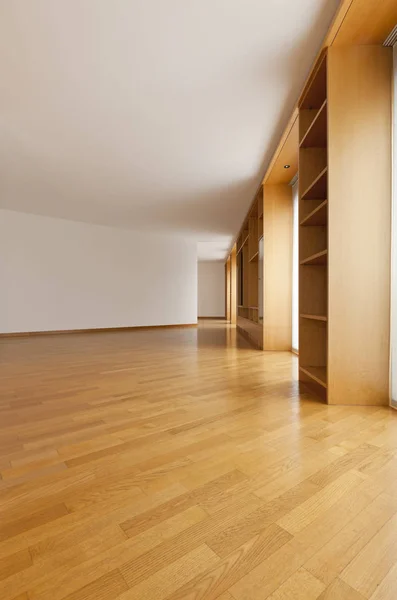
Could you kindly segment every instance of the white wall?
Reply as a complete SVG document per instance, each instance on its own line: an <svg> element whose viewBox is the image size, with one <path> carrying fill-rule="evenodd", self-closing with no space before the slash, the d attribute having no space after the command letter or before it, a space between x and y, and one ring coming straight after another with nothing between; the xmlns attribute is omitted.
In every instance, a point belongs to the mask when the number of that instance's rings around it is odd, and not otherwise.
<svg viewBox="0 0 397 600"><path fill-rule="evenodd" d="M212 261L204 261L198 263L198 317L225 317L225 269L224 262Z"/></svg>
<svg viewBox="0 0 397 600"><path fill-rule="evenodd" d="M197 322L197 245L192 241L94 225L0 210L0 332L42 331L127 326L188 324Z"/></svg>

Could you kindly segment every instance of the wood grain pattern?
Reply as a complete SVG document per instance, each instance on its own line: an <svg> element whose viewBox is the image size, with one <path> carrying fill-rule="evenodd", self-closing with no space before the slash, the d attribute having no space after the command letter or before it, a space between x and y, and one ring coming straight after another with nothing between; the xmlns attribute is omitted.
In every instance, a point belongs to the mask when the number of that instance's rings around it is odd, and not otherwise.
<svg viewBox="0 0 397 600"><path fill-rule="evenodd" d="M169 600L185 600L197 598L215 599L243 577L249 571L259 564L288 541L291 536L276 524L272 524L258 535L241 546L234 552L230 554L212 569L208 571L203 575L196 578L171 596Z"/></svg>
<svg viewBox="0 0 397 600"><path fill-rule="evenodd" d="M91 583L77 591L65 596L65 600L96 600L100 599L107 600L118 597L124 591L128 590L128 587L121 574L117 569Z"/></svg>
<svg viewBox="0 0 397 600"><path fill-rule="evenodd" d="M364 597L355 590L339 579L335 579L325 591L319 596L318 600L364 600Z"/></svg>
<svg viewBox="0 0 397 600"><path fill-rule="evenodd" d="M269 598L269 600L286 600L290 599L299 600L316 600L324 589L324 586L304 569L301 568L275 591Z"/></svg>
<svg viewBox="0 0 397 600"><path fill-rule="evenodd" d="M374 593L371 597L371 600L394 600L397 596L397 568L395 564L383 580Z"/></svg>
<svg viewBox="0 0 397 600"><path fill-rule="evenodd" d="M203 320L197 328L0 339L0 463L4 478L0 480L0 599L5 600L211 600L301 600L394 600L397 565L396 527L397 509L397 413L386 407L326 406L300 390L297 384L297 358L289 353L257 353L228 323Z"/></svg>
<svg viewBox="0 0 397 600"><path fill-rule="evenodd" d="M0 562L0 580L3 580L27 568L32 565L32 559L31 554L28 549L24 549L10 556L2 558Z"/></svg>
<svg viewBox="0 0 397 600"><path fill-rule="evenodd" d="M133 587L127 594L121 596L121 600L154 600L152 599L160 600L173 596L174 592L184 585L185 582L199 576L201 572L206 571L215 565L219 560L216 554L209 549L206 545L202 545L183 556L179 559L170 563L162 569Z"/></svg>
<svg viewBox="0 0 397 600"><path fill-rule="evenodd" d="M397 515L394 515L368 543L344 570L341 575L341 579L358 591L365 597L369 598L377 589L397 560Z"/></svg>

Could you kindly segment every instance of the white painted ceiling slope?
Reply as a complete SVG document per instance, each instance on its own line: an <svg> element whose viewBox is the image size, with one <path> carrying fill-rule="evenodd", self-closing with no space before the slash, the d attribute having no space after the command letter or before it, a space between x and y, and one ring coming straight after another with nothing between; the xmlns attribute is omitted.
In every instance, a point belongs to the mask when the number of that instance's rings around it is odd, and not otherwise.
<svg viewBox="0 0 397 600"><path fill-rule="evenodd" d="M288 118L318 49L340 0L9 0L0 3L0 207L26 212L114 226L154 230L192 237L201 243L198 250L203 258L223 258L239 227Z"/></svg>

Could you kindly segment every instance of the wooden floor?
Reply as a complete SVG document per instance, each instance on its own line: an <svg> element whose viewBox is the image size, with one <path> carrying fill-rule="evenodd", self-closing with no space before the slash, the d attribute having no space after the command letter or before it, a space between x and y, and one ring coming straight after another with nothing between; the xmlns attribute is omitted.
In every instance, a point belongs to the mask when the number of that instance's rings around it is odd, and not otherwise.
<svg viewBox="0 0 397 600"><path fill-rule="evenodd" d="M0 489L0 600L192 600L197 599L242 600L397 600L397 413L387 408L329 407L298 393L296 357L288 353L262 353L252 349L228 325L207 322L196 329L157 330L0 339Z"/></svg>

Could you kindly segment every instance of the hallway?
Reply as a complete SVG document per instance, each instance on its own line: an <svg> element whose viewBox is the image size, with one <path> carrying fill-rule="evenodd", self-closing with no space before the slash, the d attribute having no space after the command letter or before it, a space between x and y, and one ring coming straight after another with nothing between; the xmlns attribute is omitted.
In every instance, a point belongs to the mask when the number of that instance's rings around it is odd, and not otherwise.
<svg viewBox="0 0 397 600"><path fill-rule="evenodd" d="M298 391L297 358L290 353L257 352L230 326L218 321L202 321L198 328L177 328L0 339L0 599L5 600L265 600L364 600L390 600L397 597L397 414L388 408L327 406Z"/></svg>

